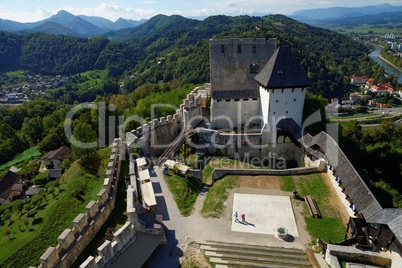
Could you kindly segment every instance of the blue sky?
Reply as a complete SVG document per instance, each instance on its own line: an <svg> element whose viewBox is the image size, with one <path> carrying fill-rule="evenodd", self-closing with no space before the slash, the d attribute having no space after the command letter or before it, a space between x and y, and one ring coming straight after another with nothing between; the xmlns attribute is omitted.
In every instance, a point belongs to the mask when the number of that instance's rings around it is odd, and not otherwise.
<svg viewBox="0 0 402 268"><path fill-rule="evenodd" d="M325 8L338 6L345 7L355 7L382 4L386 2L393 5L402 5L402 0L306 0L215 0L172 0L168 1L148 0L117 0L113 1L97 0L42 0L38 1L32 0L0 0L0 18L23 22L33 22L47 18L55 14L62 9L76 15L81 15L100 16L115 21L120 17L133 20L148 19L158 14L162 14L169 15L176 14L188 17L218 15L218 14L231 15L245 15L253 13L278 14L289 15L298 10L305 9Z"/></svg>

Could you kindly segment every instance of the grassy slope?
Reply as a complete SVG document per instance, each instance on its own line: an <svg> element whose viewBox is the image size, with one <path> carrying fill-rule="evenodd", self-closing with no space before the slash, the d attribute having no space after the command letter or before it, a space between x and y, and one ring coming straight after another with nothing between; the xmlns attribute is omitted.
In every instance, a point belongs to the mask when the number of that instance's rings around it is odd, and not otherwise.
<svg viewBox="0 0 402 268"><path fill-rule="evenodd" d="M96 200L96 196L103 184L103 179L110 152L110 148L99 150L103 161L98 172L103 176L97 176L89 174L79 166L78 162L73 163L60 180L60 186L56 187L51 191L47 190L44 194L44 198L41 204L35 206L38 213L32 218L27 218L27 211L22 210L22 213L15 212L11 220L6 221L0 229L2 235L8 227L14 232L8 237L4 235L0 237L0 267L26 267L30 265L38 265L40 256L45 252L48 247L57 245L57 238L65 228L72 228L72 220L80 213L85 213L85 206L92 200ZM77 197L75 189L84 189ZM25 225L27 219L30 224Z"/></svg>
<svg viewBox="0 0 402 268"><path fill-rule="evenodd" d="M306 204L305 207L305 220L307 224L307 229L311 236L314 244L318 237L320 237L325 241L327 241L331 238L336 242L342 241L345 233L345 227L342 222L342 220L338 217L335 209L331 204L329 191L321 175L322 174L310 174L312 175L292 176L297 190L302 198L310 194L315 200L319 208L322 215L322 219L316 218L312 218L309 213Z"/></svg>
<svg viewBox="0 0 402 268"><path fill-rule="evenodd" d="M23 152L16 157L12 160L0 166L0 170L1 170L5 169L22 162L30 159L41 155L41 152L36 148L38 147L33 147Z"/></svg>
<svg viewBox="0 0 402 268"><path fill-rule="evenodd" d="M201 184L196 178L192 177L185 177L174 174L171 170L165 174L164 177L168 185L169 189L172 193L180 211L183 216L187 216L191 214L195 203L200 192Z"/></svg>

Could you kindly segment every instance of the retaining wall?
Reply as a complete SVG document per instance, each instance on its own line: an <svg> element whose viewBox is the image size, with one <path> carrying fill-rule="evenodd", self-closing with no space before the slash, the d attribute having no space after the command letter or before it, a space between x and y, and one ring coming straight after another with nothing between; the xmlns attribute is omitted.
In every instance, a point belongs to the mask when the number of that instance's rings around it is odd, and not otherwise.
<svg viewBox="0 0 402 268"><path fill-rule="evenodd" d="M318 172L325 172L325 160L319 160L314 162L314 166L296 168L279 170L257 169L242 169L220 168L215 168L211 174L213 182L227 175L258 175L275 176L298 175L308 174Z"/></svg>
<svg viewBox="0 0 402 268"><path fill-rule="evenodd" d="M98 192L96 201L90 201L86 207L86 213L78 215L73 221L73 228L64 230L58 238L58 245L55 247L49 247L46 251L40 258L41 265L39 267L49 268L56 267L70 267L99 231L115 206L115 195L120 171L121 159L125 155L125 150L121 139L115 139L112 146L112 150L102 189Z"/></svg>
<svg viewBox="0 0 402 268"><path fill-rule="evenodd" d="M363 251L352 247L339 246L330 244L329 243L326 252L325 259L329 265L333 268L341 268L340 260L345 261L359 263L369 263L376 266L381 267L389 267L392 261L389 252L383 252L379 253L367 251Z"/></svg>

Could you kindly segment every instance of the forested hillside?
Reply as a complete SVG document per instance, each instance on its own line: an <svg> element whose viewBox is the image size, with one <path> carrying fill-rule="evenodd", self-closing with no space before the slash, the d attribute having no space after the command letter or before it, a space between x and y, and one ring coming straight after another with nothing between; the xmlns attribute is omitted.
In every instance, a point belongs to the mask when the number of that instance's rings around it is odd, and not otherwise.
<svg viewBox="0 0 402 268"><path fill-rule="evenodd" d="M119 31L110 32L104 37L97 37L89 39L36 33L22 35L0 32L0 71L20 69L28 69L35 73L50 74L73 74L94 69L108 69L110 76L117 77L123 74L136 76L127 85L126 90L130 91L147 82L153 83L175 81L183 85L190 83L196 84L209 82L209 63L208 40L212 38L224 38L228 36L268 38L278 38L280 45L289 45L314 83L312 91L328 98L343 97L349 88L350 75L365 75L375 77L377 82L390 81L396 86L395 77L385 78L383 69L368 57L369 47L340 34L298 22L281 15L273 15L262 17L239 16L235 17L223 16L213 16L201 21L189 19L179 16L170 16L158 15L137 27Z"/></svg>

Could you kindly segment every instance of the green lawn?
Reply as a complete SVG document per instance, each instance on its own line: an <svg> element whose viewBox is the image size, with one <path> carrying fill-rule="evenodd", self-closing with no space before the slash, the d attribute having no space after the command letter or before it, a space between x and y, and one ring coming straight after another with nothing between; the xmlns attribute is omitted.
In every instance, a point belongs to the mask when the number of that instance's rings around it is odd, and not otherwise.
<svg viewBox="0 0 402 268"><path fill-rule="evenodd" d="M320 173L315 174L297 176L281 176L281 190L289 192L298 191L301 198L310 195L315 199L322 215L321 219L311 217L308 211L306 204L303 201L304 210L303 215L307 225L307 229L312 238L312 243L315 244L319 236L325 241L329 241L330 237L333 241L338 242L343 240L346 229L338 215L336 209L331 205L329 191ZM239 176L227 176L220 180L217 180L209 190L202 209L201 212L204 217L219 217L225 208L224 203L228 197L227 189L239 187Z"/></svg>
<svg viewBox="0 0 402 268"><path fill-rule="evenodd" d="M202 186L200 181L195 178L190 176L188 177L175 174L171 171L168 171L164 177L168 185L169 189L173 195L176 202L180 211L183 216L187 216L191 214L193 210L194 205L200 192Z"/></svg>
<svg viewBox="0 0 402 268"><path fill-rule="evenodd" d="M111 149L107 148L100 150L100 155L103 156L102 164L99 170L102 176L93 175L86 172L77 162L73 162L71 166L59 181L51 182L46 185L46 191L36 195L31 198L26 200L21 210L15 208L14 202L10 205L11 217L5 220L3 215L0 230L0 267L27 267L31 265L39 265L39 257L45 252L48 247L57 245L57 238L65 228L72 228L72 220L80 213L85 213L85 208L89 201L97 199L97 194L103 186L104 173ZM34 217L28 217L28 212L33 210L37 212ZM4 235L10 232L6 230L11 230L11 235Z"/></svg>
<svg viewBox="0 0 402 268"><path fill-rule="evenodd" d="M228 194L227 189L231 189L239 186L239 176L234 176L230 175L223 178L214 182L213 186L209 189L201 211L202 216L207 217L219 218L221 214L225 209L224 202L228 199Z"/></svg>
<svg viewBox="0 0 402 268"><path fill-rule="evenodd" d="M304 214L308 232L312 238L312 243L315 244L319 236L326 242L330 239L336 242L339 242L343 240L346 229L342 221L338 216L337 212L331 204L329 191L320 173L297 176L288 176L282 177L282 190L287 191L294 189L298 191L301 198L310 195L314 198L319 208L323 218L312 218L308 211L307 205L305 205L305 212ZM293 180L295 187L291 186Z"/></svg>
<svg viewBox="0 0 402 268"><path fill-rule="evenodd" d="M41 155L41 152L36 148L38 147L33 147L29 149L16 156L14 159L0 166L0 170L1 170L5 169L17 164Z"/></svg>

